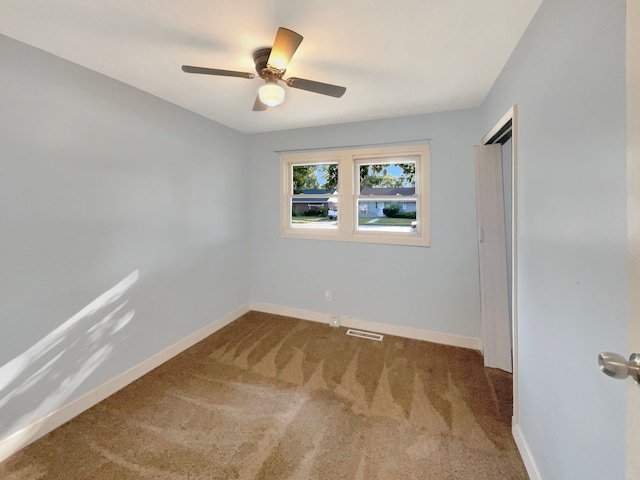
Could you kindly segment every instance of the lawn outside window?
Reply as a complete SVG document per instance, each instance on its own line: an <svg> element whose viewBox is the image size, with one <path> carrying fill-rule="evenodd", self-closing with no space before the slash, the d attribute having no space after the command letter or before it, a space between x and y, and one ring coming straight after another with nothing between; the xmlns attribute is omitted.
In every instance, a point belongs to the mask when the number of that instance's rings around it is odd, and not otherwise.
<svg viewBox="0 0 640 480"><path fill-rule="evenodd" d="M283 154L280 158L281 172L281 237L420 246L430 246L429 219L429 145L411 145L373 148Z"/></svg>

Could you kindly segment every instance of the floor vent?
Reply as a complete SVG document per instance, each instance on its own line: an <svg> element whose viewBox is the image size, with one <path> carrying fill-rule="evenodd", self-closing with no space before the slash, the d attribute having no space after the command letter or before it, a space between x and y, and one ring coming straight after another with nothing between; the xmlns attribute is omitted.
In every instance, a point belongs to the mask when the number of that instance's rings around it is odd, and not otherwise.
<svg viewBox="0 0 640 480"><path fill-rule="evenodd" d="M350 329L347 331L347 335L355 336L357 337L375 340L380 341L382 341L383 337L384 336L376 333L374 333L368 332Z"/></svg>

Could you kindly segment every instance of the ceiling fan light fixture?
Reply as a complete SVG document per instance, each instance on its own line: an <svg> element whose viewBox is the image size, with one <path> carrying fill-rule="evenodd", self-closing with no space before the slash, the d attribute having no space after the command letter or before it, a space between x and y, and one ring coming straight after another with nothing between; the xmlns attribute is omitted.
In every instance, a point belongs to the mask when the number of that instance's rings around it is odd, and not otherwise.
<svg viewBox="0 0 640 480"><path fill-rule="evenodd" d="M274 40L272 47L263 47L253 51L253 59L256 73L259 78L266 83L259 88L252 110L255 112L264 111L282 104L285 98L285 90L281 84L286 84L290 88L312 92L337 98L341 98L347 89L344 87L296 77L283 78L289 63L303 40L302 35L283 27L279 27ZM250 79L256 78L256 74L245 72L187 65L183 65L182 70L186 73L245 78Z"/></svg>
<svg viewBox="0 0 640 480"><path fill-rule="evenodd" d="M264 104L270 107L275 107L279 105L284 102L285 96L285 92L284 88L275 82L267 82L262 86L260 87L258 93L260 101Z"/></svg>

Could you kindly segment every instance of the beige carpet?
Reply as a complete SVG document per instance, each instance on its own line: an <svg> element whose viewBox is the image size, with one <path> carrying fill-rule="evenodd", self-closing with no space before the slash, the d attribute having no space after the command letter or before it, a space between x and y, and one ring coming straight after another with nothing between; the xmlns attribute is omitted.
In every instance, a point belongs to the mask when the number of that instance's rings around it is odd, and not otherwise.
<svg viewBox="0 0 640 480"><path fill-rule="evenodd" d="M479 352L389 336L380 342L347 336L345 329L253 311L0 464L0 478L5 479L245 479L354 479L371 480L432 479L528 479L511 434L511 375L484 368Z"/></svg>

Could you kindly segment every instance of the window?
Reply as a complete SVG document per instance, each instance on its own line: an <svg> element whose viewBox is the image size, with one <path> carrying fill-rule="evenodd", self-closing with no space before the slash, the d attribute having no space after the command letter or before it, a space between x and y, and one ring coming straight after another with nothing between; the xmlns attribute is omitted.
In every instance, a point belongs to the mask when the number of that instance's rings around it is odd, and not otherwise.
<svg viewBox="0 0 640 480"><path fill-rule="evenodd" d="M414 145L366 149L287 154L281 156L281 235L287 237L424 246L429 246L429 145Z"/></svg>
<svg viewBox="0 0 640 480"><path fill-rule="evenodd" d="M291 163L288 168L290 192L287 203L290 208L289 227L293 229L318 230L337 230L337 200L338 166L337 162L326 162L324 163L305 163L301 164Z"/></svg>

